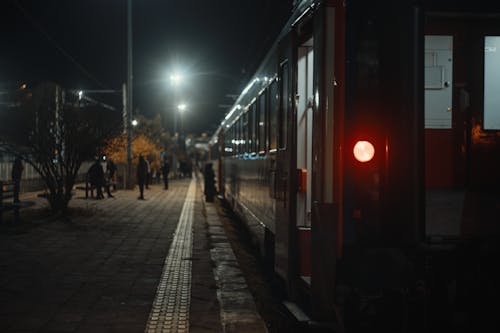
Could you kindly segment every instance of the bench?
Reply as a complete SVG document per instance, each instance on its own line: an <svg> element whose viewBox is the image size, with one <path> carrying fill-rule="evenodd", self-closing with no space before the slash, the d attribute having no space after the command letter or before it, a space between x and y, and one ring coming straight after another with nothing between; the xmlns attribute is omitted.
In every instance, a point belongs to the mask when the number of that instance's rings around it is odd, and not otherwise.
<svg viewBox="0 0 500 333"><path fill-rule="evenodd" d="M81 190L85 190L85 199L92 198L94 198L94 190L98 191L97 190L95 185L94 187L89 181L85 181L85 182L84 186L76 186L76 189Z"/></svg>
<svg viewBox="0 0 500 333"><path fill-rule="evenodd" d="M85 197L86 199L89 198L89 191L90 193L90 197L94 198L94 191L95 187L91 185L89 181L87 179L82 187L82 185L79 185L75 186L75 189L80 190L84 190L85 192Z"/></svg>
<svg viewBox="0 0 500 333"><path fill-rule="evenodd" d="M94 190L96 190L96 187L94 186L86 179L84 183L85 184L77 185L76 184L75 189L78 190L84 190L85 192L85 199L92 198L94 198ZM109 183L110 188L115 187L116 187L116 183L112 182ZM104 192L106 188L106 184L103 184L102 188Z"/></svg>
<svg viewBox="0 0 500 333"><path fill-rule="evenodd" d="M14 202L14 182L6 181L0 181L0 224L3 223L3 211L14 210L14 222L18 223L19 219L19 209L24 207L20 202Z"/></svg>

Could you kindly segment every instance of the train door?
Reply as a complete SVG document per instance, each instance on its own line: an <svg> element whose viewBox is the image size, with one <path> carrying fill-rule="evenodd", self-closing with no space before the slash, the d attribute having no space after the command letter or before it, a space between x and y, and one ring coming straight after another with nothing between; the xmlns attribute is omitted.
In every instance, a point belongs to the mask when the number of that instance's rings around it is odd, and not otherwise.
<svg viewBox="0 0 500 333"><path fill-rule="evenodd" d="M425 127L426 185L426 236L435 236L458 237L460 230L461 215L465 191L455 176L455 170L459 170L458 161L455 157L454 144L463 144L454 142L455 137L454 133L461 129L454 128L453 115L453 103L452 98L453 86L453 35L426 35L424 44L425 50L424 62L425 114L424 119Z"/></svg>
<svg viewBox="0 0 500 333"><path fill-rule="evenodd" d="M497 18L487 17L474 19L459 17L452 18L433 17L428 20L427 33L425 40L425 124L426 192L426 236L430 238L483 238L499 234L500 226L496 222L500 213L500 196L497 189L500 184L500 124L498 115L500 91L499 87L500 59L499 45L500 37L500 25Z"/></svg>
<svg viewBox="0 0 500 333"><path fill-rule="evenodd" d="M292 126L290 113L292 112L291 103L290 75L291 71L289 60L291 57L290 50L284 46L288 45L289 41L285 41L282 46L285 51L280 56L281 61L279 65L278 79L279 89L278 128L278 147L276 157L275 178L275 185L274 194L276 202L275 211L276 216L275 233L275 251L274 272L281 278L288 288L290 287L290 263L291 259L290 255L291 251L291 221L290 217L291 197L289 193L291 186L290 176L291 172L291 152L290 147L292 147L291 138L292 132L288 129Z"/></svg>
<svg viewBox="0 0 500 333"><path fill-rule="evenodd" d="M311 312L314 319L329 322L338 322L335 304L336 268L341 246L342 210L342 172L344 111L345 25L345 8L343 1L329 1L315 11L311 39L305 39L302 54L307 54L307 60L310 65L307 71L303 76L307 83L308 98L300 104L311 114L312 126L301 134L312 144L307 146L306 155L307 173L312 175L305 180L311 185L306 187L311 194L305 198L305 207L310 209L299 223L309 223L311 230L310 250L304 246L302 254L310 255L310 280ZM314 51L308 49L310 43Z"/></svg>
<svg viewBox="0 0 500 333"><path fill-rule="evenodd" d="M296 229L298 233L298 243L299 275L310 285L310 241L311 219L311 188L312 154L313 107L313 79L314 57L314 48L313 38L310 38L298 47L296 68L297 76L297 83L295 97L296 121L296 141L297 139L296 150L297 184L296 201Z"/></svg>

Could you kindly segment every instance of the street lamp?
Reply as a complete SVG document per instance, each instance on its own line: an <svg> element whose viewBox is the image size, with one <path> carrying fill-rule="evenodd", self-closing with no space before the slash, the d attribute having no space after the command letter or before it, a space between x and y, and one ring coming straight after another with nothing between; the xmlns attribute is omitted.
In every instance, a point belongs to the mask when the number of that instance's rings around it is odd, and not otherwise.
<svg viewBox="0 0 500 333"><path fill-rule="evenodd" d="M133 40L132 35L132 0L128 0L127 3L127 81L126 86L123 87L124 95L124 103L126 107L126 127L125 127L127 142L126 179L126 189L133 189L132 166L132 130L130 125L131 121L133 106L133 73L132 44Z"/></svg>
<svg viewBox="0 0 500 333"><path fill-rule="evenodd" d="M183 77L182 75L178 73L175 73L170 75L170 81L172 86L176 87L183 83Z"/></svg>
<svg viewBox="0 0 500 333"><path fill-rule="evenodd" d="M187 106L185 103L181 103L177 105L177 111L174 116L174 131L176 135L179 131L180 130L181 133L183 129L182 123L182 119L181 114L185 112L187 108ZM179 122L177 119L177 117L179 117ZM178 121L180 124L178 127Z"/></svg>
<svg viewBox="0 0 500 333"><path fill-rule="evenodd" d="M183 103L181 103L177 105L177 111L175 115L176 116L176 120L175 125L176 129L175 130L177 135L177 130L179 134L177 138L178 142L177 143L180 147L183 152L185 150L184 135L183 122L182 115L187 109L187 104ZM177 115L179 118L179 131L177 129Z"/></svg>
<svg viewBox="0 0 500 333"><path fill-rule="evenodd" d="M174 103L178 102L179 96L179 88L182 84L184 81L184 76L178 72L174 72L169 76L170 80L170 83L173 88L174 98ZM174 112L174 134L176 135L178 131L177 124L177 112ZM185 110L186 106L182 103L177 106L178 111L181 112Z"/></svg>

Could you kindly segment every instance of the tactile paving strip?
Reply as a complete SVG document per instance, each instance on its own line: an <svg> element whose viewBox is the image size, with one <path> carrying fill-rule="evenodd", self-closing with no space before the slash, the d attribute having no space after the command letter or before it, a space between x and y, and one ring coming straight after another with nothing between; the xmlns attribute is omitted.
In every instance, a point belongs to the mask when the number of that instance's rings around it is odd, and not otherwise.
<svg viewBox="0 0 500 333"><path fill-rule="evenodd" d="M196 180L193 178L190 184L177 227L169 252L164 265L163 271L146 328L145 333L168 332L189 332L189 314L191 290L191 260L193 236L192 229L194 210L194 204L196 196Z"/></svg>

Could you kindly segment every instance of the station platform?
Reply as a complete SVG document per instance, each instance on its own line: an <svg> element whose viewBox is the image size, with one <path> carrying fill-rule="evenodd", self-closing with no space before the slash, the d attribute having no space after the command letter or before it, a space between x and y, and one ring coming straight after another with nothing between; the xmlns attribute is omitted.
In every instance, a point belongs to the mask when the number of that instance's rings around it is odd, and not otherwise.
<svg viewBox="0 0 500 333"><path fill-rule="evenodd" d="M259 315L220 221L215 204L205 202L201 179L193 178L171 180L169 189L164 191L161 184L153 184L145 193L145 200L138 200L138 190L120 190L113 192L114 198L85 199L85 191L77 191L70 203L71 221L65 222L55 218L41 218L39 213L47 203L35 193L22 194L21 200L35 203L30 207L21 211L21 222L17 224L4 224L0 226L0 332L267 332L266 325Z"/></svg>

